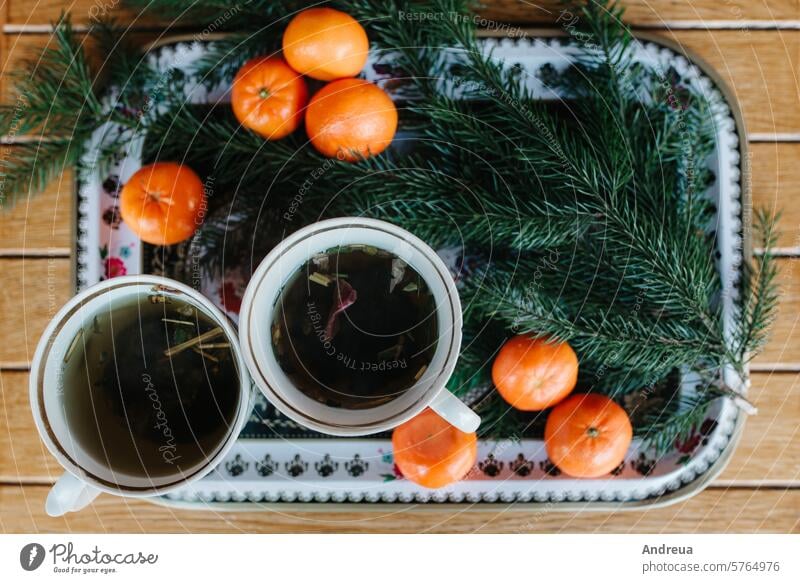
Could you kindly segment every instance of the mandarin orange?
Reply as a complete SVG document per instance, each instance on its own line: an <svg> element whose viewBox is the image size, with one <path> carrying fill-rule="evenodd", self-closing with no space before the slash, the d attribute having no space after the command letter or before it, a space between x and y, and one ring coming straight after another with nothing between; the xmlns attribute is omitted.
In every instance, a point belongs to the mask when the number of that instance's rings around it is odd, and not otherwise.
<svg viewBox="0 0 800 583"><path fill-rule="evenodd" d="M545 446L549 459L566 474L580 478L596 478L607 474L620 465L623 461L632 441L632 426L628 415L623 408L606 396L590 393L572 395L552 409L548 417L545 429Z"/></svg>
<svg viewBox="0 0 800 583"><path fill-rule="evenodd" d="M306 130L312 144L319 152L328 157L338 157L351 161L379 154L391 143L397 129L398 117L396 108L390 97L376 85L361 79L341 79L328 84L313 96L306 110Z"/></svg>
<svg viewBox="0 0 800 583"><path fill-rule="evenodd" d="M248 61L241 67L234 79L231 92L231 101L233 112L241 124L268 139L275 140L286 136L296 129L302 121L304 109L308 100L308 90L305 80L286 63L281 57L257 57Z"/></svg>
<svg viewBox="0 0 800 583"><path fill-rule="evenodd" d="M540 338L532 338L526 335L520 335L510 339L504 344L493 363L492 374L493 381L499 393L509 404L518 409L526 411L539 411L555 405L569 394L576 385L578 373L578 358L568 343L551 341Z"/></svg>
<svg viewBox="0 0 800 583"><path fill-rule="evenodd" d="M346 13L329 8L310 8L299 13L289 23L282 40L283 53L290 66L298 72L318 80L327 81L358 75L365 65L369 49L369 44L365 30L358 22Z"/></svg>
<svg viewBox="0 0 800 583"><path fill-rule="evenodd" d="M206 208L206 199L203 182L191 168L174 162L159 162L141 168L127 181L120 193L120 216L125 223L141 240L154 245L170 245L187 239L194 233L202 222Z"/></svg>
<svg viewBox="0 0 800 583"><path fill-rule="evenodd" d="M477 437L475 433L465 433L451 425L432 410L428 408L413 418L397 427L392 434L392 444L394 461L404 477L427 488L439 488L458 481L465 477L474 465L477 457Z"/></svg>

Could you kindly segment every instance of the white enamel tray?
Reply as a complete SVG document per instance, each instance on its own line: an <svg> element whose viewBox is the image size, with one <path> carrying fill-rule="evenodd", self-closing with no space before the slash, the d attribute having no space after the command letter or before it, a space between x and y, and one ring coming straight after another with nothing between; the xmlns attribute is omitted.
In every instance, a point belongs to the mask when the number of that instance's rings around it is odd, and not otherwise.
<svg viewBox="0 0 800 583"><path fill-rule="evenodd" d="M391 444L388 439L253 439L243 434L223 463L204 479L157 502L171 505L223 509L260 509L278 506L313 507L323 503L357 504L448 503L470 504L515 503L543 509L605 509L638 508L668 503L695 494L723 469L737 442L743 425L743 414L727 399L713 408L695 438L659 460L634 446L614 475L594 480L577 480L562 476L547 459L541 440L480 441L478 464L463 482L435 491L422 488L400 477L392 461ZM717 235L720 254L719 267L724 285L724 315L727 327L735 316L736 283L743 254L742 217L747 208L740 165L745 145L739 137L744 135L737 107L721 84L712 80L713 73L660 41L644 40L638 45L638 59L666 72L671 69L707 96L716 122L717 150L707 162L716 174L716 182L707 194L718 202ZM132 273L140 272L142 251L136 237L112 218L116 192L106 176L96 176L79 185L76 286L80 289L122 270ZM534 75L544 63L563 70L578 51L567 38L529 35L513 39L485 39L486 48L509 64L521 65L529 73L530 87L544 99L550 97ZM176 39L151 50L150 61L162 69L177 68L187 72L204 51L206 43ZM117 184L123 183L141 164L139 156L140 143L133 139L113 170ZM227 99L224 92L195 87L187 95L187 100L198 103ZM366 68L367 78L386 85L385 68L371 61ZM740 387L744 381L727 369L724 377L729 386ZM684 379L682 390L691 390L691 379ZM260 395L255 409L267 406ZM87 156L91 156L97 143L87 148ZM261 418L254 412L253 421Z"/></svg>

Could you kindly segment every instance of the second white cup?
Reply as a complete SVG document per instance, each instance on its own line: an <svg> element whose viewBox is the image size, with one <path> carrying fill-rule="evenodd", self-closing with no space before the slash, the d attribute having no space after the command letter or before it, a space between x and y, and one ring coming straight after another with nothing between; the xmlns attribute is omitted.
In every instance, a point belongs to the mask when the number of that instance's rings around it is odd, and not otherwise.
<svg viewBox="0 0 800 583"><path fill-rule="evenodd" d="M454 281L447 267L431 247L404 229L382 221L365 218L341 218L321 221L297 231L272 250L255 271L244 295L239 322L239 335L243 358L254 381L268 400L286 416L303 425L319 432L341 436L355 436L372 434L392 429L430 407L448 422L464 432L473 432L479 427L480 419L470 408L445 388L458 360L462 337L462 320L460 300ZM280 366L273 348L271 330L276 305L285 286L310 257L334 248L357 244L372 246L386 251L403 260L421 276L432 293L436 308L438 342L430 364L413 386L391 401L366 409L351 409L329 406L309 397L295 386Z"/></svg>

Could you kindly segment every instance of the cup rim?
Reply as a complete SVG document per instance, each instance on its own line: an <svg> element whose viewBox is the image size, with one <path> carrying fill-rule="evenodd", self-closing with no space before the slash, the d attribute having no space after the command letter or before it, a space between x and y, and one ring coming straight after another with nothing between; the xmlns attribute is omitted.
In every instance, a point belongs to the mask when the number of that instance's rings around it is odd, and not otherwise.
<svg viewBox="0 0 800 583"><path fill-rule="evenodd" d="M357 436L373 434L396 427L419 413L432 402L445 387L455 368L459 355L462 338L462 318L460 298L452 276L443 261L429 245L406 230L384 221L363 217L345 217L320 221L300 229L279 243L260 263L249 282L242 301L239 322L239 334L243 356L255 384L267 400L283 414L301 425L326 434L340 436ZM441 367L430 381L429 386L415 401L386 419L359 424L334 424L319 420L288 402L280 388L270 381L268 367L263 364L266 354L254 337L255 326L251 322L259 292L268 275L280 265L284 254L297 245L329 232L350 227L373 229L408 243L430 263L443 284L452 323L449 333L440 335L439 342L446 344L446 353ZM289 270L295 272L302 265L295 265ZM278 296L285 282L279 287Z"/></svg>
<svg viewBox="0 0 800 583"><path fill-rule="evenodd" d="M197 480L211 472L233 446L250 413L252 386L247 366L242 356L236 331L226 316L207 298L191 287L168 278L149 274L119 276L103 281L86 289L69 299L50 321L42 334L35 350L30 370L29 395L32 415L39 434L46 447L64 469L86 483L104 492L131 497L146 497L168 493ZM185 294L198 303L223 329L237 363L240 393L237 411L229 432L218 451L190 475L180 477L169 483L157 486L122 486L91 473L74 460L61 446L47 419L44 404L44 373L55 337L86 301L95 299L115 288L150 284L163 287L167 291L176 291Z"/></svg>

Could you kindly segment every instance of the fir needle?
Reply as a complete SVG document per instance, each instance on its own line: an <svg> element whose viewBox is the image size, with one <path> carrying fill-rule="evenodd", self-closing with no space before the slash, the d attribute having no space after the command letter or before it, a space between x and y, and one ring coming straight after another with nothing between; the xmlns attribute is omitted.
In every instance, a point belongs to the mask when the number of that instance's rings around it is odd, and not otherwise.
<svg viewBox="0 0 800 583"><path fill-rule="evenodd" d="M747 415L755 415L758 413L758 409L748 400L742 396L738 396L733 399L735 405Z"/></svg>
<svg viewBox="0 0 800 583"><path fill-rule="evenodd" d="M74 351L78 341L83 335L83 328L80 328L73 339L68 348L63 359L64 364L68 361Z"/></svg>
<svg viewBox="0 0 800 583"><path fill-rule="evenodd" d="M165 322L183 325L186 326L192 326L196 325L194 323L189 321L181 320L166 318L162 318L162 321Z"/></svg>
<svg viewBox="0 0 800 583"><path fill-rule="evenodd" d="M319 272L315 272L307 278L313 282L317 283L326 287L330 284L332 280L330 277Z"/></svg>
<svg viewBox="0 0 800 583"><path fill-rule="evenodd" d="M415 381L418 381L423 375L427 368L427 365L423 365L416 374L414 378Z"/></svg>
<svg viewBox="0 0 800 583"><path fill-rule="evenodd" d="M223 333L222 328L218 327L180 344L174 346L164 351L165 356L170 357L196 345L219 335Z"/></svg>
<svg viewBox="0 0 800 583"><path fill-rule="evenodd" d="M193 346L192 350L203 357L213 362L219 362L219 358L216 357L210 354L203 352L203 350L197 346Z"/></svg>

